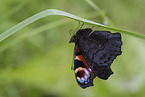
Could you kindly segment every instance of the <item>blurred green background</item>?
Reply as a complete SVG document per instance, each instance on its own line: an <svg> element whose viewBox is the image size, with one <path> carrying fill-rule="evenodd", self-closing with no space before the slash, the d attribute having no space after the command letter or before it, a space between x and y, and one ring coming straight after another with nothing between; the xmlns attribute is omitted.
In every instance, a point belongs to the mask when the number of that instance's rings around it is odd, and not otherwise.
<svg viewBox="0 0 145 97"><path fill-rule="evenodd" d="M24 28L0 43L0 97L145 97L145 41L134 37L122 34L123 47L122 45L122 55L118 57L113 63L111 67L114 73L109 79L105 81L97 78L94 79L94 87L90 87L86 89L81 89L78 85L75 79L74 72L70 69L73 64L73 54L74 44L68 44L70 37L69 31L72 30L74 31L78 26L78 22L61 16L50 16L39 20ZM96 10L91 7L85 0L0 0L0 31L1 33L20 22L29 17L41 11L48 9L59 9L84 18L95 21L99 23L103 23L103 19ZM93 0L94 3L99 6L99 7L113 23L115 27L122 29L140 33L145 35L145 0ZM85 24L83 28L93 27L89 25Z"/></svg>

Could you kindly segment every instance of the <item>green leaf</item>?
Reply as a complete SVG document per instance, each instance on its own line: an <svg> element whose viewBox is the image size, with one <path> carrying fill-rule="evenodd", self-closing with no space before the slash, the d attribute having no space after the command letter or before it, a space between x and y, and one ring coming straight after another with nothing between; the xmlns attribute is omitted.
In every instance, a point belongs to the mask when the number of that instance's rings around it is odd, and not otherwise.
<svg viewBox="0 0 145 97"><path fill-rule="evenodd" d="M24 27L34 22L35 21L47 16L52 15L58 15L67 17L72 19L78 21L88 24L95 26L97 26L107 29L115 31L125 33L123 34L128 34L128 35L143 39L145 40L145 35L143 35L133 32L123 30L119 29L106 26L92 21L82 18L79 17L66 12L54 9L50 9L43 11L30 17L14 26L1 34L0 37L0 42L7 38L8 37Z"/></svg>

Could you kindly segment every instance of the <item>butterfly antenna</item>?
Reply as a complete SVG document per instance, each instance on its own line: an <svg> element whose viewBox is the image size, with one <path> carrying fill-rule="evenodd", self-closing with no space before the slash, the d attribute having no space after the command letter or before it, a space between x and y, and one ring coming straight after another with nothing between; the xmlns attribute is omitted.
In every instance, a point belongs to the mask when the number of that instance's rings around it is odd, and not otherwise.
<svg viewBox="0 0 145 97"><path fill-rule="evenodd" d="M100 27L100 25L92 31L88 36L89 37L94 31ZM91 27L94 28L96 26Z"/></svg>
<svg viewBox="0 0 145 97"><path fill-rule="evenodd" d="M72 28L69 32L70 36L72 36L73 29L72 31Z"/></svg>
<svg viewBox="0 0 145 97"><path fill-rule="evenodd" d="M71 70L74 70L74 64L73 66L74 62L72 61L71 66ZM75 59L71 59L73 60Z"/></svg>
<svg viewBox="0 0 145 97"><path fill-rule="evenodd" d="M71 70L74 70L74 66L72 64L71 66Z"/></svg>

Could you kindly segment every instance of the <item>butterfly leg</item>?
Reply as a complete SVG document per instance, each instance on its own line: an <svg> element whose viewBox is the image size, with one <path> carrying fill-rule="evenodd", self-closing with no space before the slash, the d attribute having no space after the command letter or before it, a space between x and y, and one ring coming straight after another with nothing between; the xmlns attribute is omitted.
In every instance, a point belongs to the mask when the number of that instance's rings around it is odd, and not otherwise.
<svg viewBox="0 0 145 97"><path fill-rule="evenodd" d="M94 31L100 27L100 25L98 25L97 28L96 28L93 30L92 31L88 36L89 37ZM94 28L96 26L91 27Z"/></svg>
<svg viewBox="0 0 145 97"><path fill-rule="evenodd" d="M79 22L78 20L79 24L76 30L75 29L75 33L79 31L77 30L79 30L83 27L84 23L81 24L80 21Z"/></svg>

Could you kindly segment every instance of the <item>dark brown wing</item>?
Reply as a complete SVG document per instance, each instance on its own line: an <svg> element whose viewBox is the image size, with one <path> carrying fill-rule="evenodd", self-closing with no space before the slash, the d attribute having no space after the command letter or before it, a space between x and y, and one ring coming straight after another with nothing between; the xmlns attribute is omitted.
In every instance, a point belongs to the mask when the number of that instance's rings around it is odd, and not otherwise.
<svg viewBox="0 0 145 97"><path fill-rule="evenodd" d="M109 76L113 73L110 67L111 64L116 57L121 54L121 44L122 46L121 38L121 34L119 33L111 33L108 31L94 31L89 37L89 34L93 31L90 29L81 29L83 30L79 30L76 34L76 38L78 41L78 45L81 50L84 57L90 67L95 75L102 79L108 79Z"/></svg>

